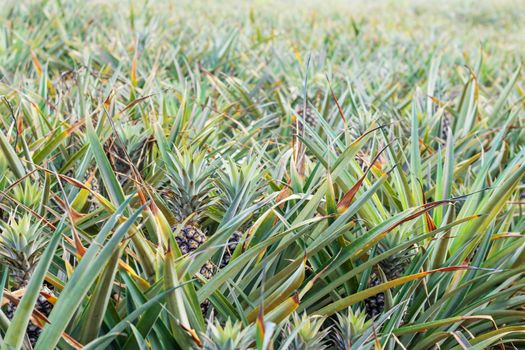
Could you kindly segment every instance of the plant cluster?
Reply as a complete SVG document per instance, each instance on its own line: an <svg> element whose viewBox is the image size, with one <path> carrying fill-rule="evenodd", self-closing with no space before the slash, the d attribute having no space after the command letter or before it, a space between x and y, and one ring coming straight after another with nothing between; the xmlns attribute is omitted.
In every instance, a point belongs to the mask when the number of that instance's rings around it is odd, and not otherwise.
<svg viewBox="0 0 525 350"><path fill-rule="evenodd" d="M242 2L96 1L8 1L0 13L0 349L491 349L519 349L525 347L525 219L524 215L525 132L523 55L525 7L516 1L489 1L478 4L450 0L437 9L435 2L402 1L374 3L329 1L326 7L318 3Z"/></svg>

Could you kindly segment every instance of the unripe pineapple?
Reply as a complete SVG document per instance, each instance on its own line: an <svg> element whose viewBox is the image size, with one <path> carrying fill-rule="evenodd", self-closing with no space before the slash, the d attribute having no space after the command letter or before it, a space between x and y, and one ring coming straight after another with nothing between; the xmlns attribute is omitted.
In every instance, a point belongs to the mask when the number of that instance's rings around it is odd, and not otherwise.
<svg viewBox="0 0 525 350"><path fill-rule="evenodd" d="M9 268L11 280L11 286L13 290L18 290L24 288L28 283L48 240L43 231L42 226L31 222L31 217L27 214L18 220L12 215L8 223L2 222L0 228L0 262ZM47 288L43 286L36 303L36 309L46 316L50 314L52 306L43 295L50 295L51 291ZM36 343L41 332L41 328L30 322L26 330L27 335L32 345ZM14 303L9 302L5 307L6 316L11 320L17 307Z"/></svg>
<svg viewBox="0 0 525 350"><path fill-rule="evenodd" d="M318 123L317 118L311 108L312 107L306 106L306 110L301 102L295 109L295 113L292 117L292 129L296 134L304 129L303 122L307 124L310 128L316 128Z"/></svg>
<svg viewBox="0 0 525 350"><path fill-rule="evenodd" d="M413 248L411 247L403 251L393 255L380 262L379 265L387 280L390 281L402 277L406 269L411 263L414 253ZM385 305L385 298L384 293L380 293L369 298L365 299L366 312L368 317L372 318L382 313ZM382 253L392 248L395 243L384 239L378 246L379 253ZM378 272L372 275L369 283L369 287L373 287L382 283Z"/></svg>
<svg viewBox="0 0 525 350"><path fill-rule="evenodd" d="M448 138L448 134L450 129L451 129L452 125L451 118L450 116L446 111L442 118L441 133L441 138L445 140Z"/></svg>
<svg viewBox="0 0 525 350"><path fill-rule="evenodd" d="M192 225L188 225L183 227L180 234L175 239L183 255L190 254L199 248L206 240L206 235L196 226ZM212 277L214 272L213 264L209 261L201 267L200 272L204 277L208 279Z"/></svg>
<svg viewBox="0 0 525 350"><path fill-rule="evenodd" d="M239 231L235 231L229 239L227 243L223 254L220 262L219 267L221 269L225 267L230 261L232 256L240 241L242 237L242 233Z"/></svg>
<svg viewBox="0 0 525 350"><path fill-rule="evenodd" d="M366 299L365 300L365 307L367 318L371 319L380 314L384 311L385 297L384 293L379 293ZM369 284L369 288L374 287L381 284L381 280L374 274L371 278Z"/></svg>

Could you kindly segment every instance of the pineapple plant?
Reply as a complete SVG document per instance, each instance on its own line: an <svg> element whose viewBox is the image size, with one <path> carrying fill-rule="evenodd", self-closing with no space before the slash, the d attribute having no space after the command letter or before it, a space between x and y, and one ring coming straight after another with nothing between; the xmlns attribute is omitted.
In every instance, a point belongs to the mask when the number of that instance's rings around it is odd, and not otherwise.
<svg viewBox="0 0 525 350"><path fill-rule="evenodd" d="M176 150L171 158L173 167L168 167L168 182L161 191L171 213L167 217L173 217L172 231L179 232L175 239L183 255L194 253L208 238L201 226L205 211L214 202L211 195L213 166L209 162L205 152L185 150L181 151ZM209 260L200 270L201 275L208 279L212 277L214 272L214 266ZM182 225L179 231L178 224Z"/></svg>
<svg viewBox="0 0 525 350"><path fill-rule="evenodd" d="M207 236L201 226L205 211L213 203L211 195L212 182L211 173L212 168L205 152L185 150L181 152L175 149L175 154L171 156L171 163L172 167L168 166L168 177L169 181L161 192L164 196L167 206L171 212L167 217L175 218L172 224L172 232L179 232L174 239L183 255L190 255L206 242ZM215 267L209 259L200 269L200 275L209 280L215 273ZM206 316L210 309L210 302L206 300L201 303L201 313Z"/></svg>
<svg viewBox="0 0 525 350"><path fill-rule="evenodd" d="M252 205L261 194L262 189L259 160L255 159L240 165L238 165L231 161L225 163L223 171L219 172L219 176L216 182L218 193L217 195L219 199L217 205L213 208L216 213L217 221L224 220L228 220L234 217ZM229 262L234 252L248 227L250 222L248 218L240 227L240 228L232 233L227 242L219 263L219 268L224 268Z"/></svg>
<svg viewBox="0 0 525 350"><path fill-rule="evenodd" d="M8 223L2 222L0 228L0 261L9 268L11 284L12 290L16 291L25 288L29 281L36 265L38 262L47 242L47 238L42 226L38 223L32 223L29 214L24 214L20 219L16 219L16 215L12 215ZM37 300L36 309L46 317L50 314L52 307L44 295L50 295L51 291L44 285ZM26 332L31 344L35 344L41 332L40 328L31 321L26 330ZM5 305L6 311L6 316L11 320L16 310L16 304L9 302Z"/></svg>

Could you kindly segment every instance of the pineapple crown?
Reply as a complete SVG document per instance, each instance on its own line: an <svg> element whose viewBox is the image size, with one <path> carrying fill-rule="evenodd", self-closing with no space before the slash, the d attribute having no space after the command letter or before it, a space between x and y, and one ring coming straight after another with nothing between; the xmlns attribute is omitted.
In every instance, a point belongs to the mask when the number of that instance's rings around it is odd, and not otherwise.
<svg viewBox="0 0 525 350"><path fill-rule="evenodd" d="M130 121L120 121L115 126L114 134L108 138L104 146L107 152L119 153L119 157L124 157L124 149L133 162L142 157L142 153L144 152L143 148L149 136L148 132L141 123L134 123Z"/></svg>
<svg viewBox="0 0 525 350"><path fill-rule="evenodd" d="M142 124L140 123L123 122L117 129L116 131L120 139L126 147L127 152L132 152L136 150L141 147L149 136L149 135L145 130Z"/></svg>
<svg viewBox="0 0 525 350"><path fill-rule="evenodd" d="M129 121L120 121L119 124L115 125L115 134L108 138L104 145L105 150L112 163L117 173L128 174L131 172L132 165L137 168L141 168L143 166L148 145L147 141L149 134L142 124Z"/></svg>
<svg viewBox="0 0 525 350"><path fill-rule="evenodd" d="M168 204L173 211L176 219L180 222L192 215L191 222L198 222L204 210L214 203L210 194L213 181L212 177L217 168L217 161L211 161L208 154L202 151L196 150L183 149L179 150L175 149L173 154L170 154L170 161L167 165L167 174L169 182L164 192Z"/></svg>
<svg viewBox="0 0 525 350"><path fill-rule="evenodd" d="M312 316L305 313L301 317L297 313L293 313L292 320L288 321L287 330L288 335L284 343L285 347L282 348L303 349L319 349L323 348L327 340L330 331L330 327L323 330L321 329L327 317L316 315Z"/></svg>
<svg viewBox="0 0 525 350"><path fill-rule="evenodd" d="M34 182L29 179L27 179L21 183L13 188L12 193L12 197L16 202L25 206L32 209L36 209L40 203L41 197L41 190L38 183Z"/></svg>
<svg viewBox="0 0 525 350"><path fill-rule="evenodd" d="M27 282L45 247L47 240L40 223L32 223L29 214L26 214L18 220L12 215L8 223L2 222L0 228L0 261L10 267L14 281L17 286L22 286Z"/></svg>
<svg viewBox="0 0 525 350"><path fill-rule="evenodd" d="M222 212L222 216L228 216L229 219L247 208L260 196L262 188L261 183L260 159L254 159L240 165L236 164L233 160L229 159L224 165L223 169L219 174L216 184L219 191L219 195L220 199L218 203L218 210Z"/></svg>
<svg viewBox="0 0 525 350"><path fill-rule="evenodd" d="M372 319L367 320L366 312L362 312L359 308L354 312L352 308L348 308L346 313L338 313L337 315L338 323L337 321L336 341L338 344L338 348L345 349L350 349L352 344L367 330L372 326Z"/></svg>
<svg viewBox="0 0 525 350"><path fill-rule="evenodd" d="M214 323L210 322L208 326L207 331L203 338L204 340L203 348L207 350L241 350L248 349L250 344L250 337L246 334L248 329L243 329L242 323L237 321L234 324L229 318L223 326L216 319Z"/></svg>

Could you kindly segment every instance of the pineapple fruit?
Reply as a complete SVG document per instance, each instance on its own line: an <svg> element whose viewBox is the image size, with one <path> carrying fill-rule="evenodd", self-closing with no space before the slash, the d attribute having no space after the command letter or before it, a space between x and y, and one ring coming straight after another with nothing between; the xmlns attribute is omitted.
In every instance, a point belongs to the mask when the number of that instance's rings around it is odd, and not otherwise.
<svg viewBox="0 0 525 350"><path fill-rule="evenodd" d="M40 224L36 223L32 223L28 213L18 220L12 215L8 223L2 222L0 228L0 262L9 268L11 280L12 290L18 290L22 289L27 285L43 251L47 242L47 238ZM47 287L43 286L40 295L37 300L36 309L46 317L51 313L52 306L43 295L50 295L51 291ZM40 328L31 321L26 330L27 335L32 345L36 343L41 332ZM5 305L6 309L6 316L11 320L16 310L16 305L10 302Z"/></svg>
<svg viewBox="0 0 525 350"><path fill-rule="evenodd" d="M303 103L299 103L295 110L295 114L292 115L292 128L295 133L302 131L304 128L303 121L311 128L316 128L318 123L317 118L312 110L310 106L307 105L305 109ZM299 120L298 118L299 115Z"/></svg>
<svg viewBox="0 0 525 350"><path fill-rule="evenodd" d="M196 250L206 241L207 237L205 233L199 228L194 224L190 224L185 226L181 229L181 233L175 238L176 242L183 255L190 254ZM214 265L209 261L200 268L200 274L207 279L211 278L214 273Z"/></svg>
<svg viewBox="0 0 525 350"><path fill-rule="evenodd" d="M406 269L410 264L414 254L412 247L391 256L381 261L375 269L380 268L387 280L389 281L402 277ZM365 299L365 305L368 318L372 318L382 313L385 305L385 298L384 293L380 293L369 298ZM394 243L386 239L385 239L378 244L378 253L382 253L394 247ZM378 271L373 273L369 283L369 287L373 287L382 283L379 272Z"/></svg>
<svg viewBox="0 0 525 350"><path fill-rule="evenodd" d="M235 231L231 236L228 241L225 248L219 264L219 268L221 269L227 266L230 261L233 254L238 245L242 238L242 233L239 231Z"/></svg>
<svg viewBox="0 0 525 350"><path fill-rule="evenodd" d="M442 118L441 125L441 137L443 140L447 140L449 131L452 127L452 125L451 116L447 113L445 113Z"/></svg>
<svg viewBox="0 0 525 350"><path fill-rule="evenodd" d="M368 319L371 319L379 315L384 311L385 301L385 297L384 293L379 293L366 299L365 300L365 308ZM374 287L381 284L381 280L374 274L371 279L369 283L369 288Z"/></svg>

